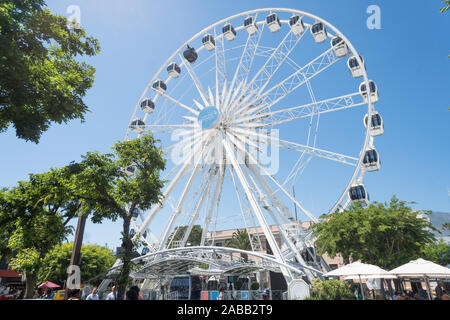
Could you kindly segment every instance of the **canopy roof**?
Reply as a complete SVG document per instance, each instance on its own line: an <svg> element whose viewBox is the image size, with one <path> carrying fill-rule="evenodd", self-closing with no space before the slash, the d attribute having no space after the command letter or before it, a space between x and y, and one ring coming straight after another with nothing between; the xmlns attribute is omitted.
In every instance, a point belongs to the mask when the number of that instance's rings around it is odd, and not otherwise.
<svg viewBox="0 0 450 320"><path fill-rule="evenodd" d="M390 271L391 274L401 277L440 277L445 278L450 277L450 269L446 267L437 264L423 259L417 259Z"/></svg>

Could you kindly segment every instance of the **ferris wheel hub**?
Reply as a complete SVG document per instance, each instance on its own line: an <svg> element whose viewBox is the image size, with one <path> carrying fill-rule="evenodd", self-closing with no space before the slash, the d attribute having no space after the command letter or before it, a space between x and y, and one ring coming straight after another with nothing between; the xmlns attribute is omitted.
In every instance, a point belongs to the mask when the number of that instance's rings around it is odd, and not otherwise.
<svg viewBox="0 0 450 320"><path fill-rule="evenodd" d="M221 117L220 114L219 110L214 106L204 108L199 114L198 117L198 122L201 127L203 130L208 129L210 129L217 126L220 122Z"/></svg>

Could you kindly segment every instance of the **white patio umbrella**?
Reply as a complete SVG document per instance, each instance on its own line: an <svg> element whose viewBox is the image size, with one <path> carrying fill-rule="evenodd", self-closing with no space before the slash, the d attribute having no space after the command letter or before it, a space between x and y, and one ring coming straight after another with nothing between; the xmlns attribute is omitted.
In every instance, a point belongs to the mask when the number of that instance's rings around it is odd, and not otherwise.
<svg viewBox="0 0 450 320"><path fill-rule="evenodd" d="M348 280L363 279L396 279L397 277L397 276L390 274L386 274L382 275L379 274L375 275L371 275L353 276L348 276L344 278L344 280Z"/></svg>
<svg viewBox="0 0 450 320"><path fill-rule="evenodd" d="M375 277L380 278L389 277L393 276L389 272L377 266L369 264L365 264L360 262L356 262L349 264L342 267L334 270L323 275L326 277L335 276L342 276L353 277L360 280L360 285L362 294L365 299L362 286L361 278Z"/></svg>
<svg viewBox="0 0 450 320"><path fill-rule="evenodd" d="M406 264L396 268L390 271L390 274L405 278L424 278L426 281L428 291L428 295L431 301L431 291L429 282L429 278L450 278L450 269L446 267L437 264L423 259L417 259L410 262Z"/></svg>

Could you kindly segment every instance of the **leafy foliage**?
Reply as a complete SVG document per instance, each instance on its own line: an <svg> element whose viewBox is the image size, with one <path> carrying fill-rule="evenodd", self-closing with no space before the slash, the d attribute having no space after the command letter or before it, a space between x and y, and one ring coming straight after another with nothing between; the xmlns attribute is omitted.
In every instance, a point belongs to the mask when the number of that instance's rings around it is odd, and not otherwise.
<svg viewBox="0 0 450 320"><path fill-rule="evenodd" d="M444 13L450 10L450 1L448 0L442 0L443 5L445 6L440 9L441 13Z"/></svg>
<svg viewBox="0 0 450 320"><path fill-rule="evenodd" d="M112 266L116 259L112 252L107 248L96 245L83 245L81 249L81 257L82 257L80 265L81 279L82 282L86 282L100 274L105 272ZM39 283L46 281L61 281L67 279L67 269L70 264L71 256L73 247L73 243L64 243L55 247L48 253L43 261L43 266L38 273L38 279Z"/></svg>
<svg viewBox="0 0 450 320"><path fill-rule="evenodd" d="M437 243L428 244L422 248L421 253L417 258L422 258L426 260L431 261L440 265L446 266L450 264L450 244L446 243L441 238Z"/></svg>
<svg viewBox="0 0 450 320"><path fill-rule="evenodd" d="M237 231L233 233L232 238L227 241L226 246L228 247L235 248L237 249L250 251L252 248L249 235L247 231L247 229L238 229ZM248 261L248 255L244 253L241 253L241 257L245 260L243 261Z"/></svg>
<svg viewBox="0 0 450 320"><path fill-rule="evenodd" d="M134 209L148 210L154 204L160 203L162 196L162 188L166 182L160 178L160 173L165 167L165 162L161 148L157 146L158 142L150 135L145 135L138 139L115 143L110 154L101 154L97 152L92 152L85 154L81 163L77 164L79 172L69 183L73 198L83 202L82 213L91 215L91 220L96 223L100 223L104 219L110 219L114 221L121 217L123 222L122 239L122 246L124 253L121 258L123 263L119 280L118 298L123 297L132 266L131 260L134 250L140 245L139 241L133 241L129 231ZM133 176L128 176L122 173L122 169L132 165L136 169Z"/></svg>
<svg viewBox="0 0 450 320"><path fill-rule="evenodd" d="M68 222L78 214L81 203L72 199L64 182L76 173L71 166L60 169L52 169L48 172L40 174L29 174L29 181L20 181L16 187L9 189L5 189L0 192L0 230L1 240L0 248L7 254L16 253L15 257L10 260L10 265L16 270L24 272L27 276L27 298L34 286L35 276L39 270L46 255L54 246L62 242L72 232L72 228L68 226Z"/></svg>
<svg viewBox="0 0 450 320"><path fill-rule="evenodd" d="M38 143L42 133L46 131L52 122L61 124L77 118L83 120L88 108L82 100L88 89L92 87L94 80L95 69L84 62L77 61L78 56L93 56L99 53L100 48L97 40L87 36L85 31L80 28L69 28L66 17L52 14L46 7L44 0L2 0L0 4L0 132L6 130L11 125L15 127L17 137Z"/></svg>
<svg viewBox="0 0 450 320"><path fill-rule="evenodd" d="M392 269L415 258L422 248L428 244L432 244L436 240L431 230L436 230L426 218L420 216L418 212L413 212L406 202L398 200L394 195L389 204L373 202L368 208L364 208L360 205L354 203L348 210L341 212L336 212L328 216L321 216L321 222L312 227L317 239L316 243L317 249L321 254L327 253L332 258L339 254L343 257L346 263L359 260L365 263L374 264L386 269ZM428 211L423 214L430 214Z"/></svg>
<svg viewBox="0 0 450 320"><path fill-rule="evenodd" d="M246 229L238 229L237 231L233 233L232 238L227 241L226 245L229 247L244 250L251 250L251 245L249 235Z"/></svg>
<svg viewBox="0 0 450 320"><path fill-rule="evenodd" d="M348 282L342 282L338 280L326 280L324 281L317 278L313 280L313 286L312 295L310 300L354 300L355 298L352 288L351 284Z"/></svg>

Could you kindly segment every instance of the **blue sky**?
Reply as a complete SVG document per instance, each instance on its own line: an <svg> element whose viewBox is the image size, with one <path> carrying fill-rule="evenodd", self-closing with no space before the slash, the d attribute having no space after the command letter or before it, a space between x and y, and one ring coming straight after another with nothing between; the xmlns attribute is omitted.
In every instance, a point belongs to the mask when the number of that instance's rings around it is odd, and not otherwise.
<svg viewBox="0 0 450 320"><path fill-rule="evenodd" d="M444 16L439 13L440 1L370 1L356 0L334 1L330 0L298 1L234 1L168 0L164 1L126 0L48 0L47 4L52 11L68 16L66 10L71 4L81 7L81 24L89 34L98 38L102 48L102 54L86 60L97 68L96 81L85 100L91 111L82 125L78 120L65 125L53 125L37 145L18 140L12 129L0 135L2 149L0 182L2 186L12 187L19 180L26 179L28 173L37 173L81 159L80 155L93 150L106 152L115 141L123 139L133 108L148 82L159 68L178 47L199 31L219 20L246 10L269 7L295 8L320 16L342 31L364 57L367 63L369 76L380 86L380 101L376 107L382 114L385 122L385 134L376 140L376 146L382 157L382 170L363 179L373 201L388 201L394 193L401 199L416 202L414 208L450 212L449 128L450 106L450 66L448 32L450 25L450 13ZM120 223L105 222L101 225L88 224L85 238L87 242L115 247L119 245ZM370 30L366 27L367 7L374 4L381 8L382 30ZM310 201L320 203L320 191Z"/></svg>

